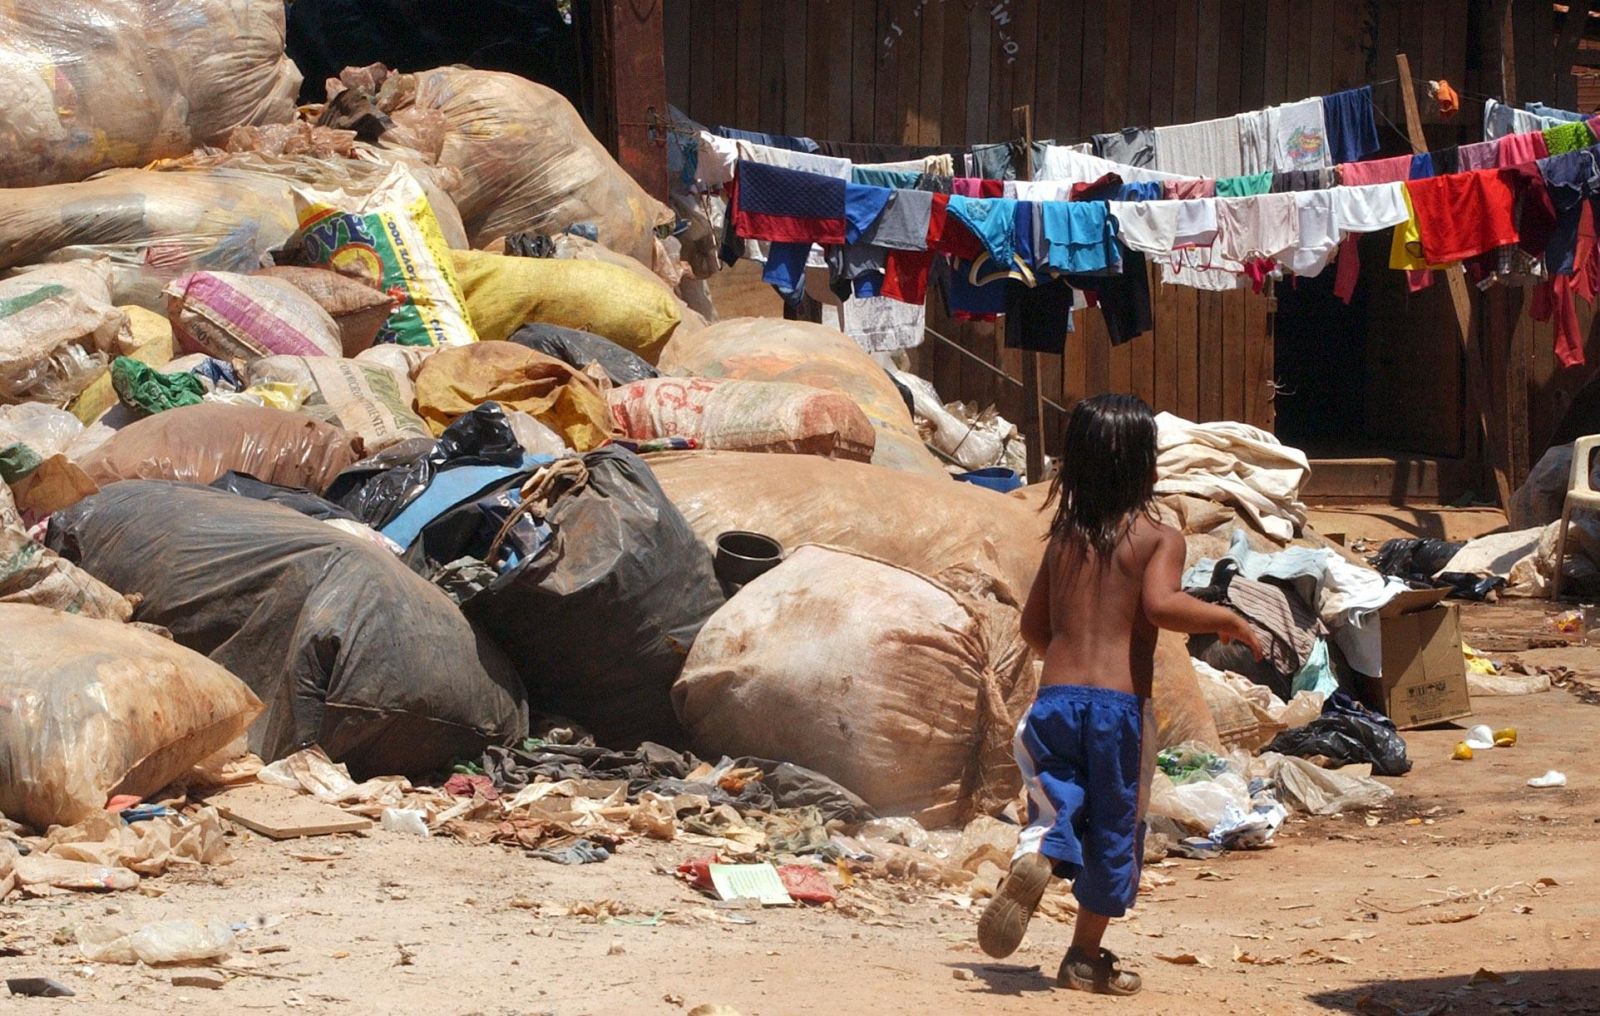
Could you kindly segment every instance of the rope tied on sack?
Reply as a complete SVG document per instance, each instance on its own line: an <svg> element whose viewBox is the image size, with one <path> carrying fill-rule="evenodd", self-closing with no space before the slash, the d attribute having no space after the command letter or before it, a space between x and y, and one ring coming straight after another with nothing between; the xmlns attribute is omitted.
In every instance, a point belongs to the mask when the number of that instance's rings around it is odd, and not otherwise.
<svg viewBox="0 0 1600 1016"><path fill-rule="evenodd" d="M537 470L522 485L519 491L520 502L504 521L490 545L485 560L492 565L498 558L502 545L519 521L526 517L532 517L536 523L544 520L555 503L563 496L583 489L589 481L589 470L580 458L561 458Z"/></svg>

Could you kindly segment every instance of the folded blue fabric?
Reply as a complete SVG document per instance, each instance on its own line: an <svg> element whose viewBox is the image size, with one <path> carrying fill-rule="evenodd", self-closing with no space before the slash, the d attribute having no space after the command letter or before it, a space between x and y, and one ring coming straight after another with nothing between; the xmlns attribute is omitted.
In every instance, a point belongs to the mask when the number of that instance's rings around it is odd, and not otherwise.
<svg viewBox="0 0 1600 1016"><path fill-rule="evenodd" d="M886 186L846 184L845 202L846 236L847 243L855 243L878 221L894 192Z"/></svg>
<svg viewBox="0 0 1600 1016"><path fill-rule="evenodd" d="M845 215L847 183L843 179L749 161L741 161L738 165L737 197L741 211L753 214L818 219L841 219Z"/></svg>

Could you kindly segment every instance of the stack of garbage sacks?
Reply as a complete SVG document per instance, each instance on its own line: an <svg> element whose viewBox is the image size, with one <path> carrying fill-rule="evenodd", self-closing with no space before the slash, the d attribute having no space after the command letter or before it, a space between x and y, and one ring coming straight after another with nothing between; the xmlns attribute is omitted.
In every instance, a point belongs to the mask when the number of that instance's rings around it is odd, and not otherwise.
<svg viewBox="0 0 1600 1016"><path fill-rule="evenodd" d="M503 791L536 766L525 741L539 716L586 733L595 752L677 752L670 778L694 781L688 757L770 760L769 782L804 771L875 812L941 827L1016 810L1021 783L1010 740L1038 685L1038 663L1019 636L1020 609L1043 552L1047 520L1029 500L950 480L950 473L1015 462L1021 450L1005 422L948 407L915 375L888 371L842 333L816 324L745 318L707 322L674 243L656 235L671 216L626 176L556 93L508 74L450 68L397 75L380 66L349 69L329 83L327 104L295 110L293 68L282 61L283 6L272 0L165 0L29 8L0 30L0 45L54 65L64 92L27 98L50 113L10 124L24 142L0 158L0 511L0 605L8 630L38 634L0 649L0 698L40 703L0 734L28 751L0 758L0 813L38 828L82 820L116 795L148 796L238 738L270 765L317 749L357 778L440 775L463 760L488 759ZM1299 527L1297 455L1256 432L1162 422L1171 503L1243 520L1268 543ZM1209 569L1195 581L1247 612L1275 592L1273 610L1251 618L1282 637L1270 684L1285 694L1326 666L1324 630L1366 602L1326 563L1308 590L1265 580L1247 540L1230 587ZM1260 746L1289 728L1275 704L1237 690L1227 700L1177 635L1161 637L1154 686L1160 745ZM92 153L52 147L70 120L104 135ZM735 531L772 551L729 572ZM122 105L157 102L161 135ZM232 54L237 69L215 82L213 54Z"/></svg>

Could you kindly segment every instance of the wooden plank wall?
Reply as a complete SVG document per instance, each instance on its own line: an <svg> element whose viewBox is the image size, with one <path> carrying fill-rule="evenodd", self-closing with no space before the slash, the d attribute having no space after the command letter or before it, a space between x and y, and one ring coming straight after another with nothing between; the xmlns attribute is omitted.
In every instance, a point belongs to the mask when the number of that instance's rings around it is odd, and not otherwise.
<svg viewBox="0 0 1600 1016"><path fill-rule="evenodd" d="M789 0L667 0L666 34L669 99L699 122L836 140L968 144L1006 139L1013 105L1032 103L1036 137L1070 141L1127 125L1158 125L1207 119L1372 82L1385 119L1403 125L1392 53L1407 46L1418 77L1466 81L1469 55L1467 4L1450 0L1121 0ZM1066 405L1088 394L1115 390L1136 391L1157 407L1197 420L1237 419L1272 428L1275 366L1269 322L1271 300L1248 292L1223 294L1156 286L1156 330L1120 348L1111 347L1097 312L1080 313L1065 356L1046 356L1041 381L1045 394ZM1372 302L1386 317L1368 330L1376 343L1403 343L1429 365L1428 377L1450 379L1425 398L1414 385L1379 387L1388 404L1380 418L1450 419L1436 453L1461 454L1461 364L1447 299L1440 284L1433 293ZM1022 419L1021 390L930 340L919 352L917 367L947 397L994 404L1011 420ZM956 323L929 309L931 326L1021 378L1020 355L1005 351L993 325ZM1431 144L1475 140L1477 107L1471 106L1451 124L1426 111ZM1406 151L1401 134L1379 120L1386 153ZM1404 286L1392 272L1384 284Z"/></svg>

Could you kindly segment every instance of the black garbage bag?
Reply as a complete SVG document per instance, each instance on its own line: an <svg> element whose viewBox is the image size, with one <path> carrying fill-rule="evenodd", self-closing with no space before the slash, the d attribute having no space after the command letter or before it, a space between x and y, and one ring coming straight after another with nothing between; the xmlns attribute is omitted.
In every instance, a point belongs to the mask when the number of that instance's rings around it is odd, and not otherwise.
<svg viewBox="0 0 1600 1016"><path fill-rule="evenodd" d="M122 481L52 516L47 541L53 549L119 591L141 596L134 619L166 626L180 644L209 656L246 682L268 707L249 732L250 749L270 761L314 742L358 776L424 773L526 735L526 693L497 647L477 635L450 600L379 545L277 505L198 486L162 481Z"/></svg>
<svg viewBox="0 0 1600 1016"><path fill-rule="evenodd" d="M634 381L658 377L658 371L635 353L601 336L586 331L537 322L523 325L508 337L510 341L561 360L580 372L591 363L599 363L614 385L620 386Z"/></svg>
<svg viewBox="0 0 1600 1016"><path fill-rule="evenodd" d="M608 446L581 458L587 474L558 496L544 518L550 533L534 554L500 575L490 586L462 601L461 611L500 644L526 683L530 700L541 710L571 717L609 747L628 747L646 740L679 745L686 740L671 705L670 690L702 625L725 601L713 573L711 555L663 492L645 461L623 449ZM455 525L448 512L425 529L421 541L426 546L430 528ZM479 506L471 503L455 511L476 513Z"/></svg>
<svg viewBox="0 0 1600 1016"><path fill-rule="evenodd" d="M1431 539L1400 538L1386 541L1375 557L1368 560L1383 574L1396 577L1427 587L1437 586L1433 577L1445 568L1465 543Z"/></svg>
<svg viewBox="0 0 1600 1016"><path fill-rule="evenodd" d="M499 403L487 402L458 418L435 440L420 438L407 440L342 470L329 486L326 497L349 511L359 520L379 530L425 490L440 471L462 465L518 465L526 455Z"/></svg>
<svg viewBox="0 0 1600 1016"><path fill-rule="evenodd" d="M282 486L264 482L249 475L230 470L209 485L211 488L225 491L252 499L280 504L312 518L324 520L335 519L355 521L355 516L342 507L302 488Z"/></svg>
<svg viewBox="0 0 1600 1016"><path fill-rule="evenodd" d="M1400 776L1408 772L1413 765L1406 755L1406 744L1388 718L1366 709L1345 693L1337 692L1325 704L1321 715L1306 725L1281 732L1265 750L1287 755L1306 757L1320 755L1342 764L1371 763L1375 775Z"/></svg>

